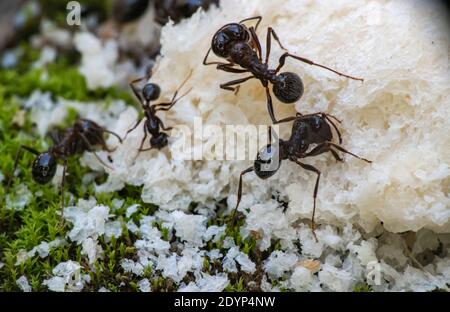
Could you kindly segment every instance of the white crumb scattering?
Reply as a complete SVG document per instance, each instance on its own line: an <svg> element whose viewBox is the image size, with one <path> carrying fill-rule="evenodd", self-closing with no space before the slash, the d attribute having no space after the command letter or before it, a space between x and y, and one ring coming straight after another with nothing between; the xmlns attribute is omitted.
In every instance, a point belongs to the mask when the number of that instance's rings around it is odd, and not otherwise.
<svg viewBox="0 0 450 312"><path fill-rule="evenodd" d="M51 291L62 292L67 291L72 292L81 291L84 286L84 281L81 274L81 267L79 263L70 260L59 264L52 270L54 276L50 279L44 280L43 284L47 286Z"/></svg>
<svg viewBox="0 0 450 312"><path fill-rule="evenodd" d="M293 290L298 291L309 291L311 290L311 286L313 282L313 276L311 271L304 267L299 266L294 269L289 281L290 285L289 285Z"/></svg>
<svg viewBox="0 0 450 312"><path fill-rule="evenodd" d="M24 262L28 259L28 254L26 250L22 249L20 250L19 250L16 256L16 261L15 265L19 265Z"/></svg>
<svg viewBox="0 0 450 312"><path fill-rule="evenodd" d="M31 65L35 68L41 68L45 66L50 63L54 62L57 56L57 52L53 47L45 46L41 51L40 58Z"/></svg>
<svg viewBox="0 0 450 312"><path fill-rule="evenodd" d="M118 57L118 49L116 41L109 40L103 44L99 39L92 34L86 32L84 33L78 33L74 39L75 46L82 55L82 63L80 69L80 73L83 74L86 79L89 89L95 89L101 87L105 88L113 85L116 81L116 76L113 67Z"/></svg>
<svg viewBox="0 0 450 312"><path fill-rule="evenodd" d="M99 245L97 241L91 238L88 238L82 242L82 245L81 254L87 256L89 264L93 264L97 259L101 257L103 250L101 246Z"/></svg>
<svg viewBox="0 0 450 312"><path fill-rule="evenodd" d="M128 221L126 225L129 232L130 231L132 233L137 233L139 231L139 227L132 221L130 221L132 220Z"/></svg>
<svg viewBox="0 0 450 312"><path fill-rule="evenodd" d="M204 241L208 242L209 241L216 242L220 241L220 240L225 233L226 229L226 226L220 226L212 225L214 226L209 226L206 230L203 236Z"/></svg>
<svg viewBox="0 0 450 312"><path fill-rule="evenodd" d="M237 272L238 269L236 265L236 261L240 265L240 269L245 272L250 273L254 273L256 269L256 266L245 253L241 252L238 247L234 246L228 250L228 252L223 260L223 269L228 272Z"/></svg>
<svg viewBox="0 0 450 312"><path fill-rule="evenodd" d="M23 275L18 279L16 281L17 284L23 292L31 292L32 290L31 286L30 286L27 278L25 278L27 277Z"/></svg>
<svg viewBox="0 0 450 312"><path fill-rule="evenodd" d="M224 238L223 243L223 248L228 249L232 247L236 246L236 245L233 238L229 236L228 236Z"/></svg>
<svg viewBox="0 0 450 312"><path fill-rule="evenodd" d="M82 207L76 206L66 207L64 210L64 218L68 221L73 224L73 227L69 233L68 236L72 241L81 242L85 240L89 237L97 237L105 233L105 224L108 219L109 207L103 205L99 205L91 208L85 209Z"/></svg>
<svg viewBox="0 0 450 312"><path fill-rule="evenodd" d="M242 271L249 273L254 273L256 269L256 265L250 259L246 253L240 252L235 258L236 262L239 263L240 266Z"/></svg>
<svg viewBox="0 0 450 312"><path fill-rule="evenodd" d="M30 201L32 199L33 195L26 185L25 184L21 184L14 190L13 194L15 195L7 194L6 197L6 207L9 209L16 210L18 211L23 210Z"/></svg>
<svg viewBox="0 0 450 312"><path fill-rule="evenodd" d="M141 276L144 272L144 267L139 263L137 263L130 259L122 259L121 264L121 266L125 272L130 272L136 275Z"/></svg>
<svg viewBox="0 0 450 312"><path fill-rule="evenodd" d="M231 273L237 272L237 268L236 264L235 259L239 252L239 250L238 248L234 246L229 249L223 260L222 265L224 270Z"/></svg>
<svg viewBox="0 0 450 312"><path fill-rule="evenodd" d="M180 292L220 292L224 290L228 286L229 282L228 278L226 274L222 273L215 275L210 275L206 273L202 273L200 278L196 278L196 282L190 282L188 285L182 286L177 290Z"/></svg>
<svg viewBox="0 0 450 312"><path fill-rule="evenodd" d="M146 278L144 279L143 279L138 282L138 286L141 292L151 292L151 286L150 281Z"/></svg>
<svg viewBox="0 0 450 312"><path fill-rule="evenodd" d="M324 290L339 291L337 292L347 291L351 291L354 285L355 285L355 281L352 277L351 272L344 270L339 269L333 266L326 264L324 264L319 274L319 279L323 286Z"/></svg>
<svg viewBox="0 0 450 312"><path fill-rule="evenodd" d="M112 201L112 207L113 211L114 211L121 208L123 205L125 201L126 200L122 199L114 198Z"/></svg>
<svg viewBox="0 0 450 312"><path fill-rule="evenodd" d="M176 232L176 236L180 238L181 241L186 241L187 244L196 245L202 245L202 238L206 230L206 217L199 215L188 215L181 211L175 211L171 213L174 224L174 228Z"/></svg>
<svg viewBox="0 0 450 312"><path fill-rule="evenodd" d="M42 241L39 245L38 245L34 247L29 251L28 252L25 250L21 250L18 252L15 265L19 265L26 261L28 259L33 257L37 254L38 254L40 258L46 258L49 254L51 250L57 248L66 244L68 242L63 238L58 238L54 240L49 242Z"/></svg>
<svg viewBox="0 0 450 312"><path fill-rule="evenodd" d="M137 212L138 209L140 205L138 204L134 204L130 206L129 206L126 211L126 217L129 218L136 212Z"/></svg>
<svg viewBox="0 0 450 312"><path fill-rule="evenodd" d="M204 255L205 251L200 251L196 248L187 247L182 251L182 255L180 256L175 253L166 256L160 254L157 260L156 270L161 270L162 277L171 278L175 283L179 283L185 277L188 272L199 273L203 266Z"/></svg>
<svg viewBox="0 0 450 312"><path fill-rule="evenodd" d="M42 242L38 245L36 246L26 253L26 257L20 258L20 262L19 259L19 255L17 261L16 265L17 264L19 264L25 260L33 257L37 254L38 254L40 258L46 258L49 254L50 250L64 245L68 242L63 238L58 238L54 240L49 242Z"/></svg>
<svg viewBox="0 0 450 312"><path fill-rule="evenodd" d="M220 251L219 249L214 249L209 251L205 254L205 255L209 257L209 259L214 260L219 259L223 257L223 255Z"/></svg>
<svg viewBox="0 0 450 312"><path fill-rule="evenodd" d="M292 270L297 262L298 258L295 254L291 253L286 253L282 251L274 251L264 263L264 268L270 277L277 279L281 277L286 273Z"/></svg>
<svg viewBox="0 0 450 312"><path fill-rule="evenodd" d="M120 221L107 221L105 225L105 231L104 236L106 241L108 242L110 241L112 237L119 238L122 234L122 225Z"/></svg>
<svg viewBox="0 0 450 312"><path fill-rule="evenodd" d="M261 233L264 235L259 243L260 250L265 250L270 247L272 237L273 238L278 238L286 241L287 245L295 237L295 231L289 224L289 220L287 217L274 201L264 204L258 204L251 207L250 211L245 220L246 224L243 231L245 237L249 235L250 231L256 231Z"/></svg>

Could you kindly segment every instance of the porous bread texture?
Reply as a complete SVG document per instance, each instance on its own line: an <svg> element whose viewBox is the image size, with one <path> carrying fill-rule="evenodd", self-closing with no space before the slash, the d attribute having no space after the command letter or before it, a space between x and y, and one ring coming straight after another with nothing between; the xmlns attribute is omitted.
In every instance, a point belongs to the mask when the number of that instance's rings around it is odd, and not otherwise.
<svg viewBox="0 0 450 312"><path fill-rule="evenodd" d="M169 24L163 27L161 56L150 80L160 85L162 92L160 100L166 102L190 71L194 71L185 88L194 88L166 114L160 114L167 126L185 124L192 126L194 117L201 118L204 124L269 124L265 93L259 81L255 79L243 83L237 95L219 88L219 84L244 76L219 71L213 66L201 65L204 55L210 46L212 35L224 24L259 15L264 17L257 32L264 51L267 26L273 26L283 45L291 52L352 75L365 78L363 83L338 76L326 70L290 59L282 70L296 72L302 77L305 87L305 95L294 105L281 104L274 96L274 106L277 118L292 116L298 111L303 113L326 112L334 115L343 121L340 127L346 149L373 161L371 165L345 154L343 163L337 163L329 153L304 161L317 167L322 173L317 201L316 222L337 225L352 223L370 232L381 222L388 231L397 232L426 228L439 232L450 232L450 199L449 195L450 131L450 72L448 64L448 18L435 1L312 1L286 0L282 5L276 1L230 1L222 1L220 8L198 13L177 25ZM120 189L125 184L144 185L142 196L144 201L158 204L162 210L187 210L191 202L199 203L199 209L208 215L217 200L228 198L229 210L235 205L239 172L251 165L251 161L191 161L175 160L171 150L143 152L132 162L143 135L142 123L112 155L115 166L106 183L97 187L98 192ZM297 220L311 217L315 175L302 169L292 162L285 161L277 174L267 180L260 180L252 172L244 177L242 201L239 210L247 214L244 233L259 228L264 232L261 222L270 224L263 236L266 246L273 236L289 242ZM114 130L123 134L136 121L137 113L130 108L120 116ZM282 52L273 39L270 66L275 67ZM289 203L284 215L273 195ZM283 125L281 129L281 138L288 138L291 125Z"/></svg>

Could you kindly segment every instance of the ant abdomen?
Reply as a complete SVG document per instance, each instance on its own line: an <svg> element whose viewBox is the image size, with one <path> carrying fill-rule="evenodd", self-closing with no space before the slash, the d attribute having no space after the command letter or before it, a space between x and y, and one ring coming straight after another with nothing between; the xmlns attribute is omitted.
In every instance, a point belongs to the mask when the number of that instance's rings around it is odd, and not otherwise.
<svg viewBox="0 0 450 312"><path fill-rule="evenodd" d="M45 184L51 181L54 176L56 172L57 166L57 162L55 157L48 152L46 152L37 156L32 165L32 172L33 178L37 183L41 184Z"/></svg>
<svg viewBox="0 0 450 312"><path fill-rule="evenodd" d="M290 72L279 73L273 85L273 91L275 95L281 102L286 103L292 103L298 101L302 96L304 91L304 87L301 78L297 74Z"/></svg>
<svg viewBox="0 0 450 312"><path fill-rule="evenodd" d="M258 177L262 179L266 179L274 175L278 170L280 168L281 162L279 146L275 144L266 145L266 146L257 153L257 158L254 162L254 167L255 173Z"/></svg>
<svg viewBox="0 0 450 312"><path fill-rule="evenodd" d="M150 140L150 143L151 147L159 149L161 149L168 145L168 136L166 133L162 132L161 132L156 136L152 136Z"/></svg>

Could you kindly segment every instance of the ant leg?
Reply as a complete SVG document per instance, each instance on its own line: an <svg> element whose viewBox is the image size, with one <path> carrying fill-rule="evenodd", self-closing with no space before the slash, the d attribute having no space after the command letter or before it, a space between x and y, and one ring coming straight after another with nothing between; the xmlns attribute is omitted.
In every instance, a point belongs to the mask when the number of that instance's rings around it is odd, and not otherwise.
<svg viewBox="0 0 450 312"><path fill-rule="evenodd" d="M314 218L315 220L316 201L321 173L317 168L311 165L307 164L305 164L297 160L293 159L294 162L299 165L304 169L310 171L315 172L317 175L313 196L313 211L311 221L311 226L313 235L316 241L317 242L318 242L317 235L316 237L315 230L315 223Z"/></svg>
<svg viewBox="0 0 450 312"><path fill-rule="evenodd" d="M139 118L134 126L126 132L125 137L121 140L125 140L128 134L136 129L138 125L139 125L143 118Z"/></svg>
<svg viewBox="0 0 450 312"><path fill-rule="evenodd" d="M256 78L253 76L249 76L247 77L231 81L224 84L220 84L220 88L231 91L236 91L236 88L230 86L240 84L242 83L253 78Z"/></svg>
<svg viewBox="0 0 450 312"><path fill-rule="evenodd" d="M325 114L327 113L322 113L322 118L324 118L329 122L330 122L333 127L337 133L338 135L339 144L342 144L342 138L341 134L339 130L333 121L329 118L332 117L338 121L339 123L340 121L338 119L331 115ZM331 116L329 117L327 116Z"/></svg>
<svg viewBox="0 0 450 312"><path fill-rule="evenodd" d="M355 157L368 163L372 163L373 162L369 160L354 154L345 149L339 145L331 142L327 142L328 145L334 147L340 151L351 155Z"/></svg>
<svg viewBox="0 0 450 312"><path fill-rule="evenodd" d="M273 124L277 124L289 122L294 120L298 119L298 116L294 117L293 116L289 117L279 120Z"/></svg>
<svg viewBox="0 0 450 312"><path fill-rule="evenodd" d="M256 31L262 19L262 16L254 16L256 17L247 18L240 21L239 20L239 24L240 24L247 21L254 20L258 20L255 26L255 31Z"/></svg>
<svg viewBox="0 0 450 312"><path fill-rule="evenodd" d="M30 147L23 145L21 145L18 150L16 154L12 172L9 178L6 186L6 190L8 190L9 189L12 182L13 177L14 179L14 174L17 168L21 153L22 149L23 149L35 155L39 155L40 153L36 150Z"/></svg>
<svg viewBox="0 0 450 312"><path fill-rule="evenodd" d="M167 131L169 131L173 129L173 127L165 127L164 123L162 121L159 117L157 117L159 124L160 125L162 130Z"/></svg>
<svg viewBox="0 0 450 312"><path fill-rule="evenodd" d="M288 57L291 57L305 63L323 68L333 72L340 76L342 76L355 80L364 81L364 79L362 78L355 77L345 74L344 74L326 66L316 63L308 59L294 55L288 52L286 52L281 56L279 60L279 64L276 70L276 73L278 73L285 63L285 59Z"/></svg>
<svg viewBox="0 0 450 312"><path fill-rule="evenodd" d="M141 81L145 79L146 79L146 77L143 77L136 79L130 82L129 85L131 88L133 92L139 101L140 101L141 105L143 105L144 101L141 95L137 89L136 89L135 85L136 83Z"/></svg>
<svg viewBox="0 0 450 312"><path fill-rule="evenodd" d="M258 58L261 62L262 60L262 51L260 42L258 36L257 36L255 28L253 26L249 28L249 29L251 36L251 41L254 43L258 53Z"/></svg>
<svg viewBox="0 0 450 312"><path fill-rule="evenodd" d="M118 139L121 144L122 144L122 140L119 135L112 131L108 130L107 129L102 127L101 129L102 131L110 134L114 136Z"/></svg>
<svg viewBox="0 0 450 312"><path fill-rule="evenodd" d="M279 38L275 32L272 27L268 27L266 41L266 51L265 64L268 64L270 54L271 50L271 36L272 34L275 40L276 40L280 47L282 49L286 51L288 50L281 44Z"/></svg>
<svg viewBox="0 0 450 312"><path fill-rule="evenodd" d="M266 89L267 105L268 111L273 124L277 124L278 122L275 117L272 100L268 86L266 86L265 89Z"/></svg>
<svg viewBox="0 0 450 312"><path fill-rule="evenodd" d="M172 98L170 102L166 103L162 103L156 104L154 106L156 110L161 110L165 111L169 110L172 106L176 104L177 100L178 101L189 93L192 89L191 87L187 92L186 92L178 98L176 98L180 89L184 86L191 76L193 71L194 70L190 70L189 74L177 89L174 93ZM160 107L166 107L167 105L168 107L163 109L163 108Z"/></svg>
<svg viewBox="0 0 450 312"><path fill-rule="evenodd" d="M211 50L211 48L209 48L203 60L203 65L207 65L205 66L212 65L219 65L223 64L221 65L232 64L230 63L225 63L217 61L209 62L207 62L207 60Z"/></svg>
<svg viewBox="0 0 450 312"><path fill-rule="evenodd" d="M193 90L192 89L191 87L190 89L186 91L186 92L176 99L171 102L167 103L160 103L155 105L155 111L167 111L171 109L177 102Z"/></svg>
<svg viewBox="0 0 450 312"><path fill-rule="evenodd" d="M341 158L335 150L331 149L330 150L330 151L335 159L337 160L335 161L342 162L344 161L343 158Z"/></svg>
<svg viewBox="0 0 450 312"><path fill-rule="evenodd" d="M63 171L61 185L61 214L60 221L61 227L64 223L64 193L65 187L64 189L65 183L65 179L68 163L67 159L64 159Z"/></svg>
<svg viewBox="0 0 450 312"><path fill-rule="evenodd" d="M371 163L372 161L366 159L352 153L345 149L339 145L328 141L319 144L309 152L301 156L304 157L316 156L318 155L327 152L331 152L332 148L333 147L340 151L353 156L361 160Z"/></svg>
<svg viewBox="0 0 450 312"><path fill-rule="evenodd" d="M253 171L254 170L253 166L251 167L250 167L241 172L240 175L238 189L237 201L235 209L234 208L232 219L234 225L235 217L236 219L237 210L241 200L242 194L242 178L245 174Z"/></svg>
<svg viewBox="0 0 450 312"><path fill-rule="evenodd" d="M231 64L225 64L223 65L218 65L217 68L219 70L226 71L224 72L239 73L245 73L249 72L249 71L245 69L242 69L231 67L235 65Z"/></svg>
<svg viewBox="0 0 450 312"><path fill-rule="evenodd" d="M114 168L112 168L105 163L98 155L95 151L89 150L88 151L92 152L97 159L101 164L107 168L112 170ZM85 136L85 135L80 133L80 135L82 139L89 148L92 146L89 141Z"/></svg>
<svg viewBox="0 0 450 312"><path fill-rule="evenodd" d="M141 142L140 146L138 150L138 152L135 157L134 156L133 162L136 160L139 155L142 150L143 152L143 146L147 137L148 133L147 135L147 129L145 123L144 126L144 136Z"/></svg>

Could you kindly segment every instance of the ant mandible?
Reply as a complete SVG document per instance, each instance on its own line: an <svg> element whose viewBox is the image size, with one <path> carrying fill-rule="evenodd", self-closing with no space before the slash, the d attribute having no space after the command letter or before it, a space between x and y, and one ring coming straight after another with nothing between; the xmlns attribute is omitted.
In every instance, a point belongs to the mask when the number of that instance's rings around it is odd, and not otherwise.
<svg viewBox="0 0 450 312"><path fill-rule="evenodd" d="M237 200L233 215L233 220L235 219L237 211L242 195L242 177L247 173L254 171L257 176L262 179L266 179L272 176L277 172L281 165L282 160L289 160L294 162L306 170L316 173L317 177L314 189L313 198L313 209L311 221L311 227L316 241L314 216L315 218L316 202L321 171L315 167L311 165L303 163L298 159L319 155L330 151L337 161L344 161L338 154L338 151L351 155L366 162L371 163L371 161L356 155L343 148L340 144L342 143L341 134L333 121L342 122L335 117L325 113L319 113L304 115L298 114L294 117L290 117L280 120L279 123L294 121L290 137L287 141L280 139L273 145L271 141L271 126L268 127L268 134L269 142L264 148L259 151L253 165L240 173ZM332 126L338 134L339 144L333 143L333 134L331 127ZM312 143L317 145L309 151L308 150Z"/></svg>
<svg viewBox="0 0 450 312"><path fill-rule="evenodd" d="M16 155L12 173L5 188L9 189L12 180L17 167L22 149L36 155L32 165L32 176L34 181L40 184L46 184L50 182L56 174L57 164L58 160L63 161L63 172L61 184L61 208L63 208L64 202L64 185L66 172L68 164L68 158L77 154L81 154L85 151L93 152L96 158L106 167L111 168L102 161L100 157L91 148L98 145L104 150L110 152L114 151L107 147L106 143L103 137L103 133L109 133L117 137L120 143L122 143L121 139L117 134L102 127L93 121L86 119L77 119L73 126L62 130L53 130L49 134L54 144L46 151L42 153L28 146L21 145Z"/></svg>
<svg viewBox="0 0 450 312"><path fill-rule="evenodd" d="M220 85L220 88L231 91L238 92L240 84L248 80L255 78L260 80L266 92L268 112L274 124L278 123L274 113L271 94L270 96L269 83L273 85L272 90L278 100L284 103L293 103L300 99L303 94L304 88L301 78L297 74L290 72L285 72L279 73L285 63L286 58L290 57L308 64L324 68L337 74L351 79L363 81L363 79L347 75L328 67L314 62L308 59L289 53L280 42L279 38L272 27L268 27L267 33L265 62L262 61L262 54L261 45L256 32L258 26L262 19L261 15L260 16L244 19L237 23L230 23L225 25L218 30L213 37L211 45L203 61L203 65L217 65L217 69L233 73L250 73L250 76L228 82ZM273 37L282 49L286 51L279 59L279 63L276 69L269 69L268 65L271 48L271 38ZM217 62L207 62L208 57L211 49L217 57L226 59L229 63ZM257 20L256 25L249 28L242 23L252 20ZM235 68L237 64L241 68Z"/></svg>
<svg viewBox="0 0 450 312"><path fill-rule="evenodd" d="M178 98L177 97L179 91L186 83L192 74L192 69L189 74L175 92L170 102L154 104L149 103L158 99L160 95L160 87L154 83L147 83L140 92L135 86L135 84L147 78L145 77L137 79L131 82L130 85L135 95L139 100L144 111L144 116L138 119L135 125L130 129L127 132L124 139L131 132L139 125L143 118L145 118L143 126L144 132L144 136L139 147L137 157L140 152L150 150L154 148L159 150L168 145L168 134L160 130L169 131L173 128L171 127L165 127L161 119L155 114L159 111L168 111L183 97L189 93L192 89L190 89ZM149 148L143 149L143 146L149 132L151 136Z"/></svg>

